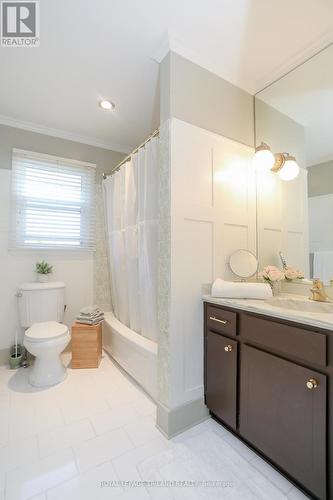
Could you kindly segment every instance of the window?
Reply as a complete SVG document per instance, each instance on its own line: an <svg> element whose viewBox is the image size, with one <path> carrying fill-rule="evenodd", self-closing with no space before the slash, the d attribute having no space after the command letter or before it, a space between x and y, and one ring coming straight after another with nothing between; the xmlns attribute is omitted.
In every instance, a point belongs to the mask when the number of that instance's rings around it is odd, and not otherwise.
<svg viewBox="0 0 333 500"><path fill-rule="evenodd" d="M14 149L12 160L12 171L13 223L11 235L11 248L52 249L75 249L94 250L95 230L95 165L56 157L52 156Z"/></svg>

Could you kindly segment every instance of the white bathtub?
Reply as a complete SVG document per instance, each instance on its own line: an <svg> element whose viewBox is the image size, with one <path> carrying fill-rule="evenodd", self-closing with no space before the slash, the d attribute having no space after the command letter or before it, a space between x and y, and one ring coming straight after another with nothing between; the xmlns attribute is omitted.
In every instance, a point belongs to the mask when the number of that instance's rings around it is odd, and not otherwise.
<svg viewBox="0 0 333 500"><path fill-rule="evenodd" d="M112 312L106 312L103 324L103 347L119 364L122 368L132 376L155 401L157 393L157 343L150 340L135 332L116 319Z"/></svg>

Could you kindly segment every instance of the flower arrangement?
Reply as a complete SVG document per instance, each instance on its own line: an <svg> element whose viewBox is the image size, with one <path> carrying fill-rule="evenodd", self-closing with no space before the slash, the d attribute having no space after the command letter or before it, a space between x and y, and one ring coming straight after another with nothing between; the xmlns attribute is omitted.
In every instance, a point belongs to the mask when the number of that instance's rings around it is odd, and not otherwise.
<svg viewBox="0 0 333 500"><path fill-rule="evenodd" d="M283 270L284 276L287 281L291 281L295 279L304 279L304 272L298 269L294 268L290 266L285 266Z"/></svg>
<svg viewBox="0 0 333 500"><path fill-rule="evenodd" d="M269 282L270 284L273 283L278 282L284 279L285 277L284 273L279 269L275 266L265 266L260 275L264 280Z"/></svg>
<svg viewBox="0 0 333 500"><path fill-rule="evenodd" d="M280 283L285 277L283 271L282 271L275 266L265 266L259 276L260 276L267 282L268 282L272 290L272 292L273 296L278 295L279 295L280 291Z"/></svg>

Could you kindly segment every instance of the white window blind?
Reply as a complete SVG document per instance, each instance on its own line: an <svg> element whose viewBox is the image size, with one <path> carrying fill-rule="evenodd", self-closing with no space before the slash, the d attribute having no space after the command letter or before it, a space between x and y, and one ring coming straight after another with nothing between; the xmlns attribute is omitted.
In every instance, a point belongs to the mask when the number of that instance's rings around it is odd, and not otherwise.
<svg viewBox="0 0 333 500"><path fill-rule="evenodd" d="M73 249L94 250L95 246L95 166L91 164L25 151L14 149L12 159L12 199L13 203L12 212L13 216L10 247L15 248L48 249Z"/></svg>

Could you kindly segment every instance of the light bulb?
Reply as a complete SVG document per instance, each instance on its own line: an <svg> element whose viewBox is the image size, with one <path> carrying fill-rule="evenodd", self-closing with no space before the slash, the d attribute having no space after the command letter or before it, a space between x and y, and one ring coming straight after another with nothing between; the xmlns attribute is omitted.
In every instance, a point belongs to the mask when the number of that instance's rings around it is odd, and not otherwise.
<svg viewBox="0 0 333 500"><path fill-rule="evenodd" d="M286 156L285 162L282 168L277 172L280 178L285 181L289 181L294 179L299 175L300 169L300 168L296 161L294 157L290 156Z"/></svg>
<svg viewBox="0 0 333 500"><path fill-rule="evenodd" d="M269 147L269 146L264 143L261 143L261 145L257 147L253 158L253 165L256 170L259 171L263 172L271 170L275 163L275 158Z"/></svg>

